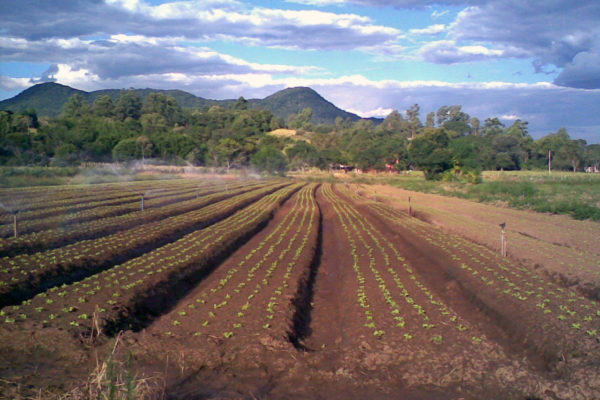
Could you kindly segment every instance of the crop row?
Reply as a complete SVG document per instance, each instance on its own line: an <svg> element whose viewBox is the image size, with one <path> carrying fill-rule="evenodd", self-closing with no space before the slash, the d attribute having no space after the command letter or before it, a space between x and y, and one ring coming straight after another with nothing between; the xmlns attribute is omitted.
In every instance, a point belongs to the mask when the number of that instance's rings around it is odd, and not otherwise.
<svg viewBox="0 0 600 400"><path fill-rule="evenodd" d="M19 211L20 232L25 232L28 230L27 225L32 219L38 221L52 217L62 217L66 221L72 218L84 218L84 211L100 207L104 207L108 208L112 206L121 205L134 202L139 202L140 198L140 194L134 192L128 193L121 192L121 196L110 198L106 198L98 196L82 198L77 203L55 206L49 206L32 210L23 211ZM165 188L154 192L154 198L167 196L180 193L185 190L191 190L190 188L176 187L168 189ZM3 218L0 227L0 235L5 236L12 234L10 230L12 222L12 218L2 215Z"/></svg>
<svg viewBox="0 0 600 400"><path fill-rule="evenodd" d="M97 272L101 269L140 255L155 247L163 245L178 239L188 233L214 223L229 216L239 209L280 188L282 184L276 183L220 201L199 209L135 227L96 239L82 241L56 249L30 255L25 254L10 258L0 259L0 304L13 303L57 284L72 281Z"/></svg>
<svg viewBox="0 0 600 400"><path fill-rule="evenodd" d="M224 338L230 338L237 335L253 335L265 329L282 337L293 336L296 329L294 318L298 318L297 313L304 294L301 288L308 284L311 271L310 267L315 255L319 220L319 212L314 199L315 184L304 187L297 195L290 211L284 209L285 215L275 226L270 226L268 234L251 248L237 250L239 262L232 264L223 264L221 273L201 293L189 296L172 312L165 316L162 333L173 336L216 336Z"/></svg>
<svg viewBox="0 0 600 400"><path fill-rule="evenodd" d="M596 278L600 276L600 269L598 266L598 256L593 252L589 252L575 246L566 246L559 244L549 242L518 231L514 226L512 230L507 230L509 242L509 253L514 254L525 254L534 253L543 260L548 260L550 265L556 263L568 271L576 275L581 271L595 276ZM424 211L429 215L440 218L449 223L454 231L474 231L485 232L497 225L476 220L471 214L468 218L463 215L453 215L452 212L420 204L415 208L420 211ZM502 216L499 216L499 221L502 221ZM535 219L530 218L533 224ZM489 216L484 220L489 220ZM561 229L566 229L566 227L561 227Z"/></svg>
<svg viewBox="0 0 600 400"><path fill-rule="evenodd" d="M136 211L141 210L141 194L136 194L108 201L99 200L88 202L82 202L75 206L71 206L34 211L18 215L18 229L19 235L64 227L75 224L106 217L117 216ZM157 191L152 195L147 195L144 199L144 209L165 205L178 201L194 198L197 189L191 188L173 188L175 189ZM13 234L13 227L12 223L0 225L0 236L10 239ZM207 187L204 192L219 191L218 187Z"/></svg>
<svg viewBox="0 0 600 400"><path fill-rule="evenodd" d="M130 196L135 193L143 193L159 186L163 188L178 188L195 185L192 180L162 180L160 181L147 181L75 186L71 185L34 188L27 188L17 191L3 189L0 201L7 207L24 214L30 212L41 212L45 209L50 209L73 206L98 199L113 200ZM10 215L2 214L0 218L1 223L10 223Z"/></svg>
<svg viewBox="0 0 600 400"><path fill-rule="evenodd" d="M324 191L325 196L333 206L351 244L355 261L354 266L358 282L357 299L358 305L362 308L365 319L364 327L370 329L373 335L380 337L386 335L398 336L407 341L419 340L439 344L451 336L454 340L471 341L468 336L469 324L448 308L441 299L436 298L430 289L422 282L417 273L392 242L363 215L352 206L349 202L338 196L327 186ZM471 335L472 343L480 343L483 338ZM368 265L368 269L363 272L359 269L361 265ZM449 326L454 326L456 330L448 330ZM378 291L373 292L373 287L377 287ZM377 317L375 311L382 314Z"/></svg>
<svg viewBox="0 0 600 400"><path fill-rule="evenodd" d="M151 208L141 211L139 204L135 207L135 211L128 210L126 214L109 217L101 218L85 223L73 225L56 229L49 229L39 232L19 236L18 238L0 239L0 257L20 253L30 253L45 249L49 249L59 246L63 246L78 240L86 240L109 234L175 215L185 213L224 199L262 186L261 184L253 185L245 185L233 186L229 191L216 191L213 187L205 191L196 190L192 195L180 197L171 197L157 201L149 201ZM170 203L175 203L158 208L159 204L164 201ZM131 205L124 205L124 209L131 208Z"/></svg>
<svg viewBox="0 0 600 400"><path fill-rule="evenodd" d="M88 331L98 328L112 332L118 329L130 327L164 311L163 307L194 286L196 282L209 272L216 262L267 222L278 205L298 189L300 185L288 185L268 195L263 195L260 199L219 222L191 233L174 242L155 249L143 255L72 284L53 288L17 306L4 307L0 312L5 324L26 323L30 320L38 321L42 324Z"/></svg>
<svg viewBox="0 0 600 400"><path fill-rule="evenodd" d="M571 290L561 287L525 267L500 256L489 249L458 236L445 233L415 218L411 218L391 208L376 202L368 202L368 207L385 220L391 222L408 231L412 237L419 238L445 253L459 268L448 266L446 273L452 275L475 299L500 320L512 333L544 353L556 351L564 346L572 346L580 341L590 343L587 339L599 337L600 327L600 307ZM530 329L532 322L544 333L543 339Z"/></svg>

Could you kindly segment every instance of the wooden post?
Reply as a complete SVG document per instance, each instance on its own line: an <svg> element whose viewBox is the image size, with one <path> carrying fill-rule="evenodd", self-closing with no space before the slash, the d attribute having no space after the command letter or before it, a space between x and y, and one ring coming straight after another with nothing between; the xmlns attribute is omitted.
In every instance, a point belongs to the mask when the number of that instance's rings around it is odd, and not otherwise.
<svg viewBox="0 0 600 400"><path fill-rule="evenodd" d="M505 224L504 222L500 224L501 230L501 255L504 257L506 257L507 253L506 242L505 232L506 222Z"/></svg>
<svg viewBox="0 0 600 400"><path fill-rule="evenodd" d="M18 224L17 213L15 213L13 214L14 226L14 237L17 238L18 236Z"/></svg>
<svg viewBox="0 0 600 400"><path fill-rule="evenodd" d="M408 215L411 216L412 216L411 198L411 196L408 196Z"/></svg>
<svg viewBox="0 0 600 400"><path fill-rule="evenodd" d="M549 176L551 174L552 158L551 150L549 150L548 155L548 172Z"/></svg>
<svg viewBox="0 0 600 400"><path fill-rule="evenodd" d="M142 195L141 198L141 211L144 211L144 195Z"/></svg>

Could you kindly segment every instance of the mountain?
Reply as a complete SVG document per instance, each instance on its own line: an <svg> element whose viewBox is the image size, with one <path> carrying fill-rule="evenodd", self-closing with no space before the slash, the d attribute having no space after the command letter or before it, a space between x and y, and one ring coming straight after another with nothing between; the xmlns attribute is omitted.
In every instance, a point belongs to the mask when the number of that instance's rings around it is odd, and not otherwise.
<svg viewBox="0 0 600 400"><path fill-rule="evenodd" d="M63 105L72 95L79 94L86 96L86 92L63 85L54 83L42 83L30 87L14 97L0 102L0 110L17 111L34 108L39 116L57 116L61 111Z"/></svg>
<svg viewBox="0 0 600 400"><path fill-rule="evenodd" d="M337 117L348 118L354 121L361 119L357 115L344 111L325 99L312 89L305 87L283 89L263 99L250 99L249 103L251 107L267 109L275 115L284 119L309 107L313 110L313 123L333 123ZM25 90L16 96L6 100L0 101L0 110L18 111L30 108L36 109L38 116L46 116L55 117L59 115L65 102L74 94L82 94L91 105L99 96L108 95L116 102L122 90L116 89L110 89L87 92L56 83L49 82L35 85ZM211 100L202 98L181 90L134 89L143 101L151 93L163 93L176 99L182 108L201 108L216 105L227 106L236 100Z"/></svg>
<svg viewBox="0 0 600 400"><path fill-rule="evenodd" d="M333 123L337 117L348 118L353 121L360 120L359 116L340 109L330 102L325 99L311 88L305 87L297 87L293 88L288 88L277 92L261 100L251 101L253 105L269 110L275 115L286 120L290 115L299 113L306 108L310 108L314 111L312 121L315 123Z"/></svg>

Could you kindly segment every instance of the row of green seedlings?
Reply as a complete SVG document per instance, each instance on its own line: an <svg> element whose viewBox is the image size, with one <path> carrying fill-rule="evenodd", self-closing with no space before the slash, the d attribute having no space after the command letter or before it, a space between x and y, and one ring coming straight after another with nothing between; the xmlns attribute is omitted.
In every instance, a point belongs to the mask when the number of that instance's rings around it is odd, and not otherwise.
<svg viewBox="0 0 600 400"><path fill-rule="evenodd" d="M138 192L123 198L107 201L103 200L87 203L82 202L77 207L44 210L33 213L19 214L19 236L30 233L59 228L58 231L67 229L74 224L81 224L89 221L131 213L141 210L141 196ZM144 210L194 198L197 190L193 188L175 188L168 190L162 190L151 195L146 195L144 201ZM19 238L9 237L13 232L13 227L12 223L0 226L0 233L7 243L17 242ZM215 192L216 186L210 186L203 189L205 193Z"/></svg>
<svg viewBox="0 0 600 400"><path fill-rule="evenodd" d="M510 244L512 248L522 249L528 251L532 251L538 255L563 267L567 270L575 270L575 275L580 271L588 274L592 274L596 276L600 276L600 261L596 254L586 252L570 247L561 246L536 239L523 235L519 235L519 240L511 240ZM561 257L555 257L558 253ZM569 261L563 261L565 257Z"/></svg>
<svg viewBox="0 0 600 400"><path fill-rule="evenodd" d="M397 287L394 291L399 290L408 308L407 312L417 319L421 319L421 328L429 333L430 341L435 344L440 344L444 341L441 333L431 335L431 331L436 326L430 319L431 311L425 302L426 308L420 304L416 297L424 296L426 301L436 308L442 321L448 318L448 322L442 322L445 326L449 323L455 323L459 333L467 330L467 324L459 319L457 315L452 313L440 300L436 300L431 292L424 284L420 282L408 263L400 254L390 241L372 225L370 221L359 213L351 205L339 198L335 198L342 213L348 221L363 244L368 250L370 258L370 269L384 299L388 306L396 328L400 328L405 331L403 335L406 340L411 340L419 334L415 331L406 331L406 315L402 315L402 307L388 287L382 273L376 268L372 254L373 248L368 245L361 232L365 232L367 237L371 239L384 258L385 270L390 275ZM403 268L410 279L412 292L417 291L413 296L402 281L399 274L393 267L386 246L395 254L396 260ZM474 336L473 341L479 344L482 339ZM371 323L367 327L371 327L375 324Z"/></svg>
<svg viewBox="0 0 600 400"><path fill-rule="evenodd" d="M397 262L408 276L410 284L415 286L413 289L421 292L425 297L427 302L436 308L445 325L454 325L459 332L464 332L468 330L468 323L454 313L445 305L441 299L436 299L433 293L419 280L417 275L409 263L400 253L393 243L388 240L384 234L377 230L369 220L365 218L353 208L347 205L350 214L358 221L362 228L375 242L385 257L387 270L402 293L406 301L423 319L423 328L429 329L434 327L429 321L428 314L424 308L416 303L401 280L397 271L389 265L389 257L386 252L385 247L380 244L380 239L393 252ZM442 336L437 334L432 341L435 343L441 343ZM473 343L481 343L482 338L476 336L472 336ZM346 195L352 196L351 192L345 191ZM393 307L394 304L388 301Z"/></svg>
<svg viewBox="0 0 600 400"><path fill-rule="evenodd" d="M357 303L363 312L365 320L364 326L372 330L374 336L380 337L385 334L385 330L379 328L375 325L373 312L366 291L366 280L363 274L360 264L360 257L358 253L358 247L353 237L349 228L336 205L336 200L333 196L330 185L324 185L322 190L324 196L332 206L338 217L350 246L350 251L353 261L352 267L357 279L358 285L356 294L357 296Z"/></svg>
<svg viewBox="0 0 600 400"><path fill-rule="evenodd" d="M0 201L10 204L17 198L19 207L22 213L49 208L56 208L75 205L99 198L106 200L113 199L117 199L129 196L132 191L144 191L156 186L157 182L129 182L121 185L109 184L90 185L74 186L70 185L64 186L57 186L37 188L28 188L18 193L12 192L6 189L2 189L2 197ZM181 187L181 181L161 181L161 186L174 187ZM2 220L9 222L6 216L2 216Z"/></svg>
<svg viewBox="0 0 600 400"><path fill-rule="evenodd" d="M526 268L499 257L483 246L475 244L456 235L449 236L438 230L434 230L419 221L411 220L396 215L384 206L378 205L373 205L373 209L381 215L400 224L447 253L451 259L459 263L461 267L467 274L480 280L485 286L494 289L500 296L508 296L529 305L534 310L549 317L553 315L567 327L576 331L580 331L591 337L598 337L598 328L594 327L592 323L600 318L600 309L593 303L571 290L560 287ZM472 255L477 253L479 257Z"/></svg>
<svg viewBox="0 0 600 400"><path fill-rule="evenodd" d="M82 241L71 245L45 252L0 259L0 293L12 290L32 279L38 274L60 269L65 270L83 268L92 269L111 257L121 256L166 238L170 238L174 235L181 235L199 225L207 224L229 215L238 209L281 187L281 183L265 186L258 189L235 196L193 211L143 225L107 236L95 239Z"/></svg>
<svg viewBox="0 0 600 400"><path fill-rule="evenodd" d="M291 260L288 263L280 285L275 289L270 297L266 309L266 322L261 326L265 329L271 328L271 321L274 319L275 313L279 308L284 292L289 286L290 280L297 281L310 274L310 264L312 263L316 246L318 225L320 216L320 212L316 204L314 193L316 188L316 185L310 194L308 208L310 212L308 223L308 227L304 230L300 245L296 248ZM279 257L279 261L283 260L286 254L292 250L291 242ZM284 318L285 322L290 322L292 318L291 314ZM294 241L300 232L299 228L293 236ZM298 277L295 279L291 278L293 273ZM291 305L288 301L289 306L288 311L292 311ZM295 268L299 271L294 273ZM303 255L306 257L301 261ZM307 257L307 251L310 253Z"/></svg>
<svg viewBox="0 0 600 400"><path fill-rule="evenodd" d="M134 309L139 298L173 276L183 276L191 268L206 268L210 262L225 247L230 245L269 217L276 207L292 192L297 189L299 185L289 185L261 199L220 222L187 235L177 241L156 249L139 257L72 284L55 287L24 302L19 306L9 306L0 310L0 314L6 324L27 321L29 315L35 314L38 321L43 325L55 324L59 326L92 329L92 316L95 312L99 318L101 328L109 321L114 321L120 318L120 309Z"/></svg>
<svg viewBox="0 0 600 400"><path fill-rule="evenodd" d="M245 185L241 184L227 191L212 193L213 188L203 192L198 191L198 198L194 198L157 208L148 209L142 212L138 206L135 212L105 218L101 218L83 223L69 226L68 228L52 229L19 236L18 238L0 239L0 254L8 253L20 250L24 252L28 249L38 249L49 248L76 240L84 240L100 235L104 235L123 230L145 223L192 211L210 204L256 188L260 188L264 184L256 185Z"/></svg>
<svg viewBox="0 0 600 400"><path fill-rule="evenodd" d="M295 274L295 269L301 256L304 254L310 235L315 233L317 213L317 209L314 199L314 190L316 185L312 185L305 195L301 206L302 216L301 220L290 238L286 247L278 252L276 259L272 261L262 279L257 283L253 292L248 297L246 302L236 314L238 318L243 318L245 313L252 307L260 293L273 287L269 300L261 316L264 317L260 325L264 329L271 329L279 333L285 333L282 326L273 326L275 319L275 312L284 293L289 294L290 299L293 293L289 282L294 274L294 281L298 281L303 270L309 267L309 265L302 265ZM279 285L275 285L271 283L276 271L284 272ZM285 317L281 319L286 323L291 322L292 315L282 311ZM293 252L292 257L283 270L285 258ZM249 284L254 276L248 275L245 284ZM233 328L241 327L241 321L233 324ZM308 264L312 261L312 257L307 257ZM229 331L230 336L233 331ZM288 311L292 310L291 306Z"/></svg>
<svg viewBox="0 0 600 400"><path fill-rule="evenodd" d="M217 315L237 297L243 295L244 290L249 291L251 283L256 277L261 268L265 265L272 256L278 255L278 260L282 259L296 241L295 236L288 240L288 248L279 253L275 250L289 237L289 230L296 226L298 231L303 230L307 211L306 203L314 191L314 185L308 185L301 190L296 197L292 208L272 231L234 267L230 268L224 278L220 279L217 285L206 290L194 300L183 306L183 310L178 312L179 319L174 319L172 323L174 328L180 325L179 318L188 316L189 310L198 309L194 312L200 313L204 312L206 316L197 320L204 320L192 336L199 336L206 332L217 319ZM268 280L273 274L278 265L278 261L276 259L269 267L265 276L248 297L247 301L236 314L240 321L233 323L233 330L226 329L221 335L226 338L234 337L234 331L243 328L243 319L246 315L251 305L252 300L256 298L269 284ZM237 274L252 263L255 258L259 259L247 270L247 274L245 279L232 289L228 285ZM297 220L304 209L302 221L297 225ZM269 329L270 324L268 323L262 326ZM228 291L220 297L222 290ZM166 335L171 335L173 331L167 331ZM277 291L282 292L283 288L278 288ZM262 251L268 245L266 251Z"/></svg>
<svg viewBox="0 0 600 400"><path fill-rule="evenodd" d="M110 211L117 212L121 209L126 210L133 207L131 203L138 203L136 211L140 209L139 203L140 197L139 192L128 192L119 197L115 197L107 199L101 197L101 194L92 198L82 199L78 202L74 204L62 205L53 207L49 206L32 210L19 212L19 223L20 233L29 231L42 223L50 224L55 221L66 223L76 219L83 220L97 216L101 216ZM181 195L193 189L194 188L174 187L163 188L152 196L153 199L169 196ZM0 232L4 232L8 228L12 228L12 221L6 220L0 227Z"/></svg>
<svg viewBox="0 0 600 400"><path fill-rule="evenodd" d="M79 212L102 205L98 200L105 203L114 204L118 203L121 199L131 197L133 202L134 193L143 193L149 189L145 187L142 187L135 191L124 189L107 194L108 198L103 197L104 195L101 191L90 189L91 195L81 189L78 198L66 200L60 200L59 194L53 193L53 189L48 189L48 193L44 193L38 196L30 195L23 197L16 197L2 202L8 207L6 212L0 212L0 232L4 238L13 235L14 217L18 218L19 228L19 234L26 233L32 230L40 230L35 227L35 224L42 219L53 217L62 216L69 213ZM171 184L166 187L172 190L177 190L178 186ZM137 195L137 202L141 198ZM55 200L58 195L59 200ZM33 198L33 202L28 200Z"/></svg>

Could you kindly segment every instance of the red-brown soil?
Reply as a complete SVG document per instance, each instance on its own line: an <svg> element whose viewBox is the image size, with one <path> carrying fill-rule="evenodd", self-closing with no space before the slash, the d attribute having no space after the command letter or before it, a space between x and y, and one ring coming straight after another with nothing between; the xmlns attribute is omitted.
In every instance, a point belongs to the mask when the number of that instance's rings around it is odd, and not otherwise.
<svg viewBox="0 0 600 400"><path fill-rule="evenodd" d="M89 375L114 349L116 359L132 353L138 377L150 377L154 398L185 399L215 398L324 399L583 399L600 398L600 381L597 368L599 307L596 302L552 280L523 257L505 258L486 245L487 232L470 233L466 217L458 213L445 217L449 211L434 201L425 207L425 198L414 196L417 219L390 205L394 189L375 188L378 201L371 200L372 194L357 196L354 185L306 185L282 204L264 228L242 242L223 260L216 258L205 275L186 281L188 275L182 274L180 285L170 281L172 293L163 290L154 301L146 295L145 302L152 305L152 317L121 335L114 337L82 335L80 330L61 326L61 319L41 325L30 315L27 323L1 324L4 317L19 319L19 313L34 306L38 299L17 309L5 307L0 321L0 393L9 399L21 393L33 398L40 388L46 397L83 388ZM501 208L467 214L482 231L496 223L494 218L505 218L508 226L545 243L598 255L588 244L577 245L577 227L571 229L567 239L536 231ZM166 247L177 250L178 241ZM233 232L236 219L227 225ZM515 251L509 240L509 254ZM201 231L191 237L203 237Z"/></svg>
<svg viewBox="0 0 600 400"><path fill-rule="evenodd" d="M409 191L384 185L360 185L360 193L367 197L381 201L403 211L408 213L408 197L411 196L411 206L415 216L450 231L500 252L501 243L499 223L506 223L507 252L508 256L525 264L534 266L541 273L546 274L556 281L567 287L572 286L591 299L600 299L600 247L598 243L600 223L591 221L578 221L564 215L552 215L494 206L457 198ZM353 190L357 185L351 185Z"/></svg>

